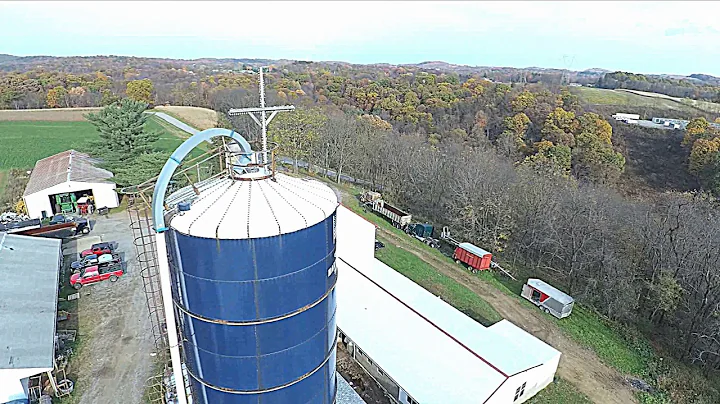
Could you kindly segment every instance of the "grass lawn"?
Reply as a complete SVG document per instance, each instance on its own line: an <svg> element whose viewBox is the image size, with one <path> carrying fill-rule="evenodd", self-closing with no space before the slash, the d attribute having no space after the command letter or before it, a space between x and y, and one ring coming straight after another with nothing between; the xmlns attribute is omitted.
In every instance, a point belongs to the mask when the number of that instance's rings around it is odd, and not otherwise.
<svg viewBox="0 0 720 404"><path fill-rule="evenodd" d="M643 377L648 375L650 363L655 360L655 355L648 341L642 338L625 338L610 324L600 316L580 305L576 305L571 316L557 321L558 326L565 332L583 345L591 347L604 362L622 373L636 375Z"/></svg>
<svg viewBox="0 0 720 404"><path fill-rule="evenodd" d="M6 187L8 179L8 172L9 171L0 169L0 195L3 195L5 187Z"/></svg>
<svg viewBox="0 0 720 404"><path fill-rule="evenodd" d="M577 390L573 385L566 381L558 378L556 381L550 384L527 402L529 404L592 404L592 401L582 393Z"/></svg>
<svg viewBox="0 0 720 404"><path fill-rule="evenodd" d="M495 310L495 309L471 290L452 279L440 273L415 255L396 246L391 242L378 237L386 246L377 251L376 255L378 259L410 279L432 293L439 296L454 307L484 325L488 326L503 319Z"/></svg>

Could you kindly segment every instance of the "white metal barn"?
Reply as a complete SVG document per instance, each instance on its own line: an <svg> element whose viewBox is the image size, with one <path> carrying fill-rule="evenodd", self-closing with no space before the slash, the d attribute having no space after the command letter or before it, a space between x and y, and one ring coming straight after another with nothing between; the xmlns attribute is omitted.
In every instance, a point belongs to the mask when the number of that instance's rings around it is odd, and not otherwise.
<svg viewBox="0 0 720 404"><path fill-rule="evenodd" d="M467 316L373 257L374 226L341 206L338 210L337 240L338 298L337 321L340 337L358 363L383 386L394 399L401 404L470 403L518 403L526 401L552 382L561 356L559 351L506 320L486 327Z"/></svg>
<svg viewBox="0 0 720 404"><path fill-rule="evenodd" d="M59 270L61 257L61 240L57 239L16 235L0 233L0 309L0 340L2 344L0 351L0 403L12 402L16 400L27 400L29 391L29 377L53 370L58 292Z"/></svg>
<svg viewBox="0 0 720 404"><path fill-rule="evenodd" d="M59 212L56 195L66 196L73 193L76 200L84 196L93 196L96 207L116 208L120 204L115 190L116 185L109 180L114 175L109 171L96 167L97 161L86 154L71 150L63 152L37 161L23 196L30 218L49 217Z"/></svg>

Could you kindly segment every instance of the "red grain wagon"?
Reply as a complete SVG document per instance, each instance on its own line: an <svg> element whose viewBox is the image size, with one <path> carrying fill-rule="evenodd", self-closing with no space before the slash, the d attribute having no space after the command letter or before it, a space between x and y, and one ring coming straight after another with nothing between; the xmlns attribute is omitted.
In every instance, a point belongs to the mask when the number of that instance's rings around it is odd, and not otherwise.
<svg viewBox="0 0 720 404"><path fill-rule="evenodd" d="M454 252L453 257L458 264L464 263L471 272L475 273L478 271L489 269L492 261L492 255L490 252L486 251L481 248L469 243L460 243Z"/></svg>

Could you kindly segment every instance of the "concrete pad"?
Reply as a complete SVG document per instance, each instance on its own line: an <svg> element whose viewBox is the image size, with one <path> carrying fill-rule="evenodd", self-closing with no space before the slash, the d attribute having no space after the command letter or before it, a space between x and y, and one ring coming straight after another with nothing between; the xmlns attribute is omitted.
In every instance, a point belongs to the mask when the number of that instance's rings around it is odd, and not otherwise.
<svg viewBox="0 0 720 404"><path fill-rule="evenodd" d="M102 238L99 236L95 236L89 235L70 240L63 244L63 255L72 255L77 257L79 252L90 248L94 244L102 242Z"/></svg>

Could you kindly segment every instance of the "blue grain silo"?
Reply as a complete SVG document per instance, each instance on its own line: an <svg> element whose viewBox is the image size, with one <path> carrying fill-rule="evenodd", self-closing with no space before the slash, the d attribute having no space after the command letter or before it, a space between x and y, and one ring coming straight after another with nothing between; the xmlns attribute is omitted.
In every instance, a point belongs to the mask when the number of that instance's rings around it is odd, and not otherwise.
<svg viewBox="0 0 720 404"><path fill-rule="evenodd" d="M195 403L225 404L274 403L281 404L334 403L336 390L335 257L335 230L337 198L331 189L318 181L302 179L280 174L270 177L237 176L233 173L198 184L188 211L186 206L170 218L164 233L169 256L173 299L177 312L183 356Z"/></svg>

